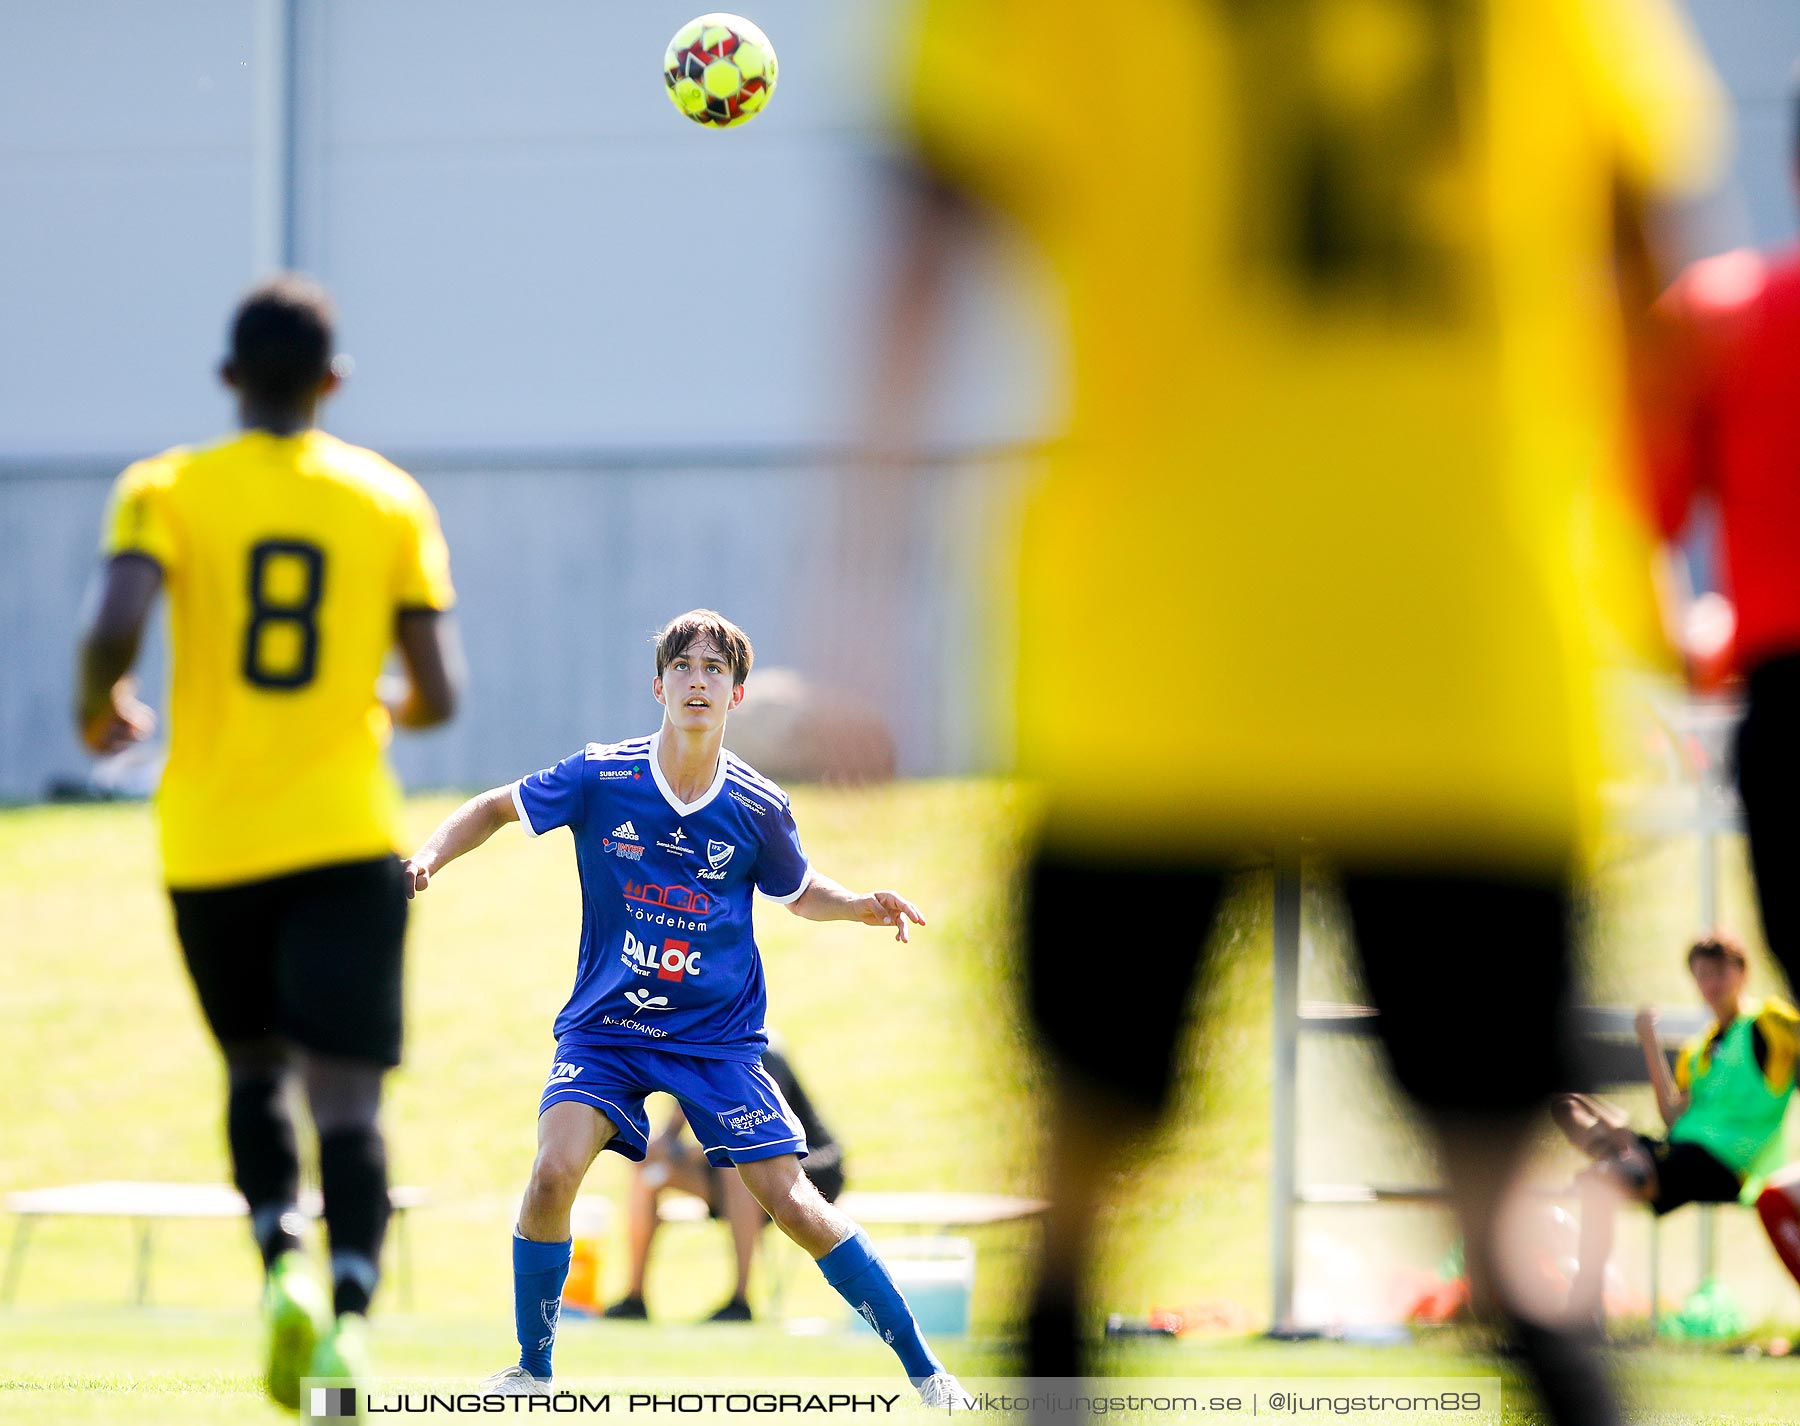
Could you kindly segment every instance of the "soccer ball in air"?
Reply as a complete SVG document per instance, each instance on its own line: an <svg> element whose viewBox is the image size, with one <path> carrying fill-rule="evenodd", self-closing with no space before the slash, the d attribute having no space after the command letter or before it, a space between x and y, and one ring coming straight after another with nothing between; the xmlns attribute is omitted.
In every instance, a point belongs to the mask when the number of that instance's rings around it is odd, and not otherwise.
<svg viewBox="0 0 1800 1426"><path fill-rule="evenodd" d="M766 107L777 82L777 56L766 35L753 22L729 13L710 13L687 23L675 34L665 53L664 72L671 101L691 120L710 127L730 128L747 122Z"/></svg>

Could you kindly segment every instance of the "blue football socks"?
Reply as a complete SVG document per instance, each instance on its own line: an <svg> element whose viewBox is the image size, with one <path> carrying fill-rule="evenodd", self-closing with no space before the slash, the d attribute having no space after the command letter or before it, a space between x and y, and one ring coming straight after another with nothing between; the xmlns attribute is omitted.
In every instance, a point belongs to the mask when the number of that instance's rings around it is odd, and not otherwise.
<svg viewBox="0 0 1800 1426"><path fill-rule="evenodd" d="M861 1228L817 1261L826 1281L864 1318L897 1355L915 1388L928 1378L946 1370L927 1345L912 1312L882 1260L874 1253L866 1233Z"/></svg>
<svg viewBox="0 0 1800 1426"><path fill-rule="evenodd" d="M562 1291L571 1263L571 1241L541 1242L526 1239L514 1232L513 1251L516 1332L521 1351L520 1366L542 1381L552 1377L552 1356L560 1312Z"/></svg>

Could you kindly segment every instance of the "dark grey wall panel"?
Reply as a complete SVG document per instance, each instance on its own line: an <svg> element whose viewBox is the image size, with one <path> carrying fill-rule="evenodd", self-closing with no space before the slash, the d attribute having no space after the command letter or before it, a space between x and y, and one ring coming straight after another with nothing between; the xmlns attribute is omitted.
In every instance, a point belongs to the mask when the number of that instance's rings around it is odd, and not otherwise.
<svg viewBox="0 0 1800 1426"><path fill-rule="evenodd" d="M84 777L89 763L72 731L74 646L85 597L97 568L101 516L110 479L96 471L88 474L0 480L0 801L29 800L43 795L52 777ZM166 676L160 620L140 676L146 688L160 689Z"/></svg>

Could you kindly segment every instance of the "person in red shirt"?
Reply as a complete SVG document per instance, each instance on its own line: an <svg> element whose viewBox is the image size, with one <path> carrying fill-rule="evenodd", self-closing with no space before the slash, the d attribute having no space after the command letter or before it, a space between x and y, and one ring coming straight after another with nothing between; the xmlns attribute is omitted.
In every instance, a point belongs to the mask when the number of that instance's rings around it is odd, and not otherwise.
<svg viewBox="0 0 1800 1426"><path fill-rule="evenodd" d="M1793 395L1800 378L1800 246L1773 255L1741 250L1699 261L1684 272L1659 303L1656 315L1663 370L1648 412L1655 515L1667 539L1683 536L1702 501L1709 498L1718 511L1727 586L1736 603L1738 667L1756 683L1756 673L1800 652L1800 559L1795 558L1800 522L1800 404Z"/></svg>
<svg viewBox="0 0 1800 1426"><path fill-rule="evenodd" d="M1736 765L1766 941L1794 986L1800 981L1800 822L1800 742L1791 731L1800 719L1800 251L1800 247L1774 255L1737 250L1687 268L1657 306L1658 376L1646 403L1653 509L1663 536L1672 543L1685 535L1704 505L1716 510L1724 584L1736 607L1735 664L1746 680L1747 710L1737 738Z"/></svg>
<svg viewBox="0 0 1800 1426"><path fill-rule="evenodd" d="M1710 507L1716 521L1725 590L1736 604L1734 668L1744 679L1747 708L1736 738L1735 763L1764 938L1795 989L1800 986L1800 669L1800 245L1769 254L1740 249L1689 266L1657 304L1650 327L1642 405L1651 503L1663 537L1672 544L1692 532L1700 512ZM1800 1175L1790 1170L1772 1180L1757 1202L1772 1243L1790 1272L1800 1279ZM1797 124L1792 174L1800 184L1800 128Z"/></svg>

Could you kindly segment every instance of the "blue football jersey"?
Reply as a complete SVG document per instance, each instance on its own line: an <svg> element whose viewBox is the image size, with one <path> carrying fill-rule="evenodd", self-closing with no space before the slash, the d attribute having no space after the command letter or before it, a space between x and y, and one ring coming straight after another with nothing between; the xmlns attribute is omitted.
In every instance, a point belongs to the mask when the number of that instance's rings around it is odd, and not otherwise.
<svg viewBox="0 0 1800 1426"><path fill-rule="evenodd" d="M678 801L656 762L660 734L609 745L594 744L514 785L514 799L523 828L533 837L566 825L573 833L584 905L575 989L554 1024L557 1040L608 1046L648 1045L694 1055L754 1062L767 1044L765 980L751 920L755 891L786 904L805 891L808 865L785 792L725 750L712 785L693 804Z"/></svg>

